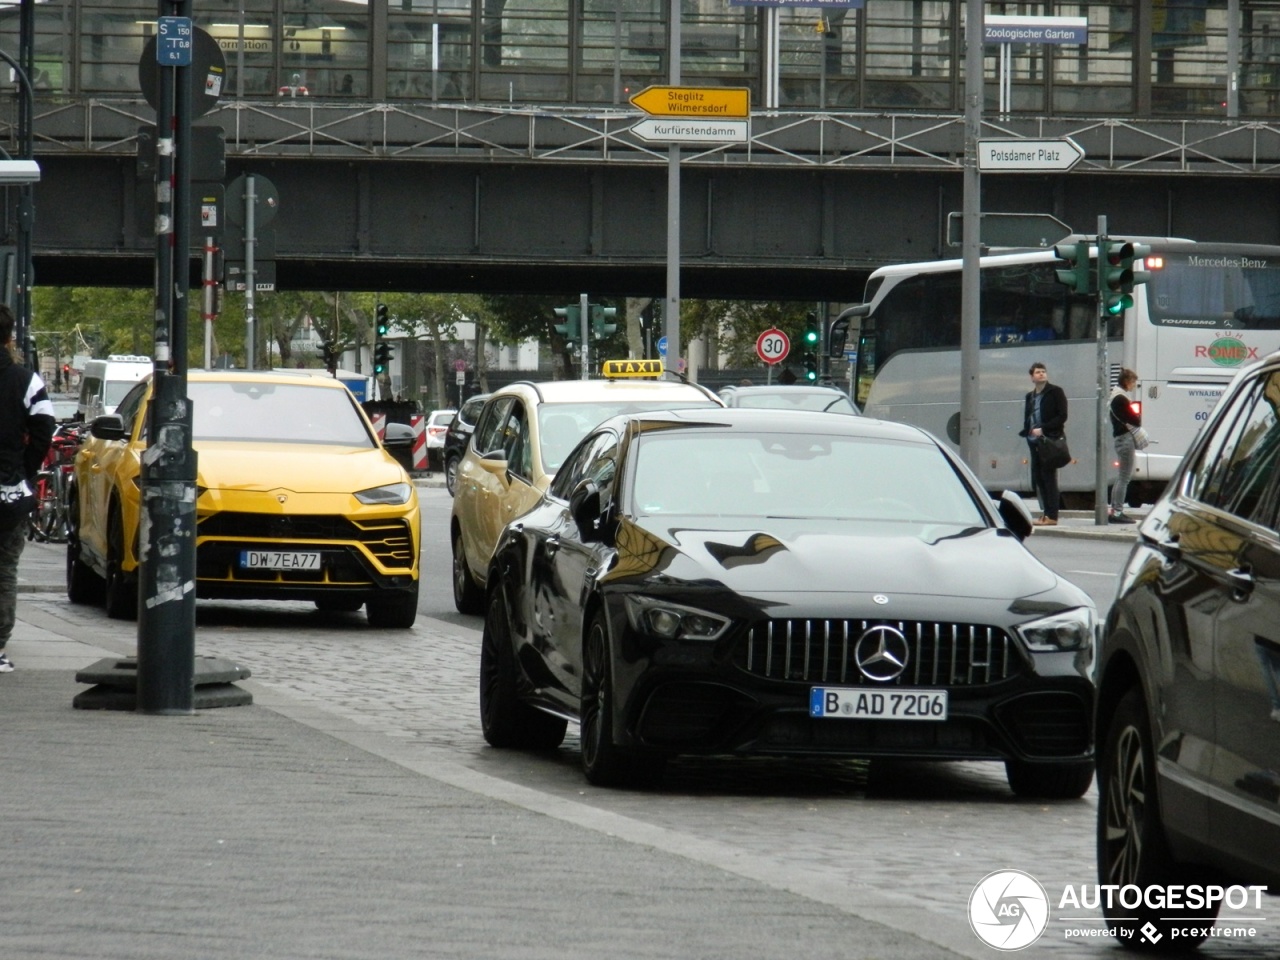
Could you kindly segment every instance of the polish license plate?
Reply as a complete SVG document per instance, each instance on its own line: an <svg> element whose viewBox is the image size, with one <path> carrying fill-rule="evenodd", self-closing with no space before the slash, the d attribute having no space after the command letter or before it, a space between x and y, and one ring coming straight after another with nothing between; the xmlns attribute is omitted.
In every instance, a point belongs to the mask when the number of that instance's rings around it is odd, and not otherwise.
<svg viewBox="0 0 1280 960"><path fill-rule="evenodd" d="M810 698L810 717L822 719L874 719L944 721L948 716L948 694L947 690L898 688L879 690L854 688L812 687Z"/></svg>
<svg viewBox="0 0 1280 960"><path fill-rule="evenodd" d="M319 570L321 555L317 552L296 552L241 550L240 555L240 568L280 571L296 570L311 571Z"/></svg>

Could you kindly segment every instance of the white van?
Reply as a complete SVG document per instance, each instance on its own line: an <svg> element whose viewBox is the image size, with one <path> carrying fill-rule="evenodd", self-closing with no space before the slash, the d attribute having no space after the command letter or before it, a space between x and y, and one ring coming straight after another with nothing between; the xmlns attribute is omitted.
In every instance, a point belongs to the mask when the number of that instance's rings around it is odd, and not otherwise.
<svg viewBox="0 0 1280 960"><path fill-rule="evenodd" d="M85 365L82 373L77 416L87 423L99 415L114 413L118 404L139 380L153 371L154 364L151 358L145 356L125 355L111 355L104 359L91 359Z"/></svg>

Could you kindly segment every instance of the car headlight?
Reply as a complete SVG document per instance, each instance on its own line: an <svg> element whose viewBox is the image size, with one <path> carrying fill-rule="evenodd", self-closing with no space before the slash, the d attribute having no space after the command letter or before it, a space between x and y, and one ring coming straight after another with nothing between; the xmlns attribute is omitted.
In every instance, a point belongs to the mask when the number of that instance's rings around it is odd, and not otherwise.
<svg viewBox="0 0 1280 960"><path fill-rule="evenodd" d="M1064 611L1041 619L1018 625L1016 629L1030 650L1046 652L1076 650L1090 646L1095 632L1094 613L1091 608L1081 607Z"/></svg>
<svg viewBox="0 0 1280 960"><path fill-rule="evenodd" d="M729 628L731 621L721 616L691 607L643 596L629 595L625 598L628 618L633 628L640 632L665 639L681 639L715 641Z"/></svg>
<svg viewBox="0 0 1280 960"><path fill-rule="evenodd" d="M403 504L409 501L412 490L411 485L403 482L395 483L355 492L354 495L359 502L366 505L383 504Z"/></svg>

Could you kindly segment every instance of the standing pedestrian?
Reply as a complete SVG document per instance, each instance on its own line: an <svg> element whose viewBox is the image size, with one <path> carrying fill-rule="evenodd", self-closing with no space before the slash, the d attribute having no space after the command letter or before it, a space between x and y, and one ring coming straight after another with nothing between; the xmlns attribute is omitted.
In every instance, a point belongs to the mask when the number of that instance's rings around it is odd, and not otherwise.
<svg viewBox="0 0 1280 960"><path fill-rule="evenodd" d="M17 578L19 562L26 540L26 520L34 505L32 481L39 469L49 448L55 427L54 411L42 379L16 361L13 353L14 315L7 305L0 304L0 673L12 672L14 667L4 651L16 621Z"/></svg>
<svg viewBox="0 0 1280 960"><path fill-rule="evenodd" d="M1065 426L1068 416L1068 402L1063 389L1049 382L1046 364L1036 361L1029 369L1033 387L1026 395L1024 403L1024 424L1020 435L1027 440L1030 452L1029 456L1033 485L1041 506L1041 516L1034 522L1041 526L1058 525L1060 497L1057 478L1058 467L1048 467L1041 455L1040 445L1043 437L1065 439Z"/></svg>
<svg viewBox="0 0 1280 960"><path fill-rule="evenodd" d="M1136 448L1133 430L1141 426L1141 415L1135 411L1129 394L1137 384L1138 378L1136 372L1123 367L1111 396L1109 408L1114 447L1117 455L1119 472L1111 492L1108 522L1114 524L1131 524L1136 522L1124 514L1128 486L1134 469Z"/></svg>

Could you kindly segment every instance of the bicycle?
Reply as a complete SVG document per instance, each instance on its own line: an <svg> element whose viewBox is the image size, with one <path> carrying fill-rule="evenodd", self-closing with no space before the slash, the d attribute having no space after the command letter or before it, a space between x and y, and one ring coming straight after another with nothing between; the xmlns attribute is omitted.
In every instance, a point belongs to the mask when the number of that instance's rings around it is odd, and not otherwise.
<svg viewBox="0 0 1280 960"><path fill-rule="evenodd" d="M69 513L68 494L74 458L82 441L83 424L66 424L59 426L33 485L37 505L28 518L28 539L40 542L65 543L69 532Z"/></svg>

